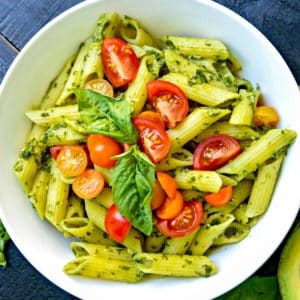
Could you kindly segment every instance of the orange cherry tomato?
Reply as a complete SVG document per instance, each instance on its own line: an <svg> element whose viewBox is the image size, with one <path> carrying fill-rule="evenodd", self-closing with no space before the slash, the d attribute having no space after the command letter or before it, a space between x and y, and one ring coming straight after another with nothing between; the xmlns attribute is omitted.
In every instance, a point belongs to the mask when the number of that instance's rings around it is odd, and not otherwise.
<svg viewBox="0 0 300 300"><path fill-rule="evenodd" d="M96 135L92 134L94 135L89 135L87 142L87 144L92 162L97 165L104 168L110 168L115 166L116 162L117 161L111 158L114 156L120 154L123 152L121 146L113 139L109 137L101 135Z"/></svg>
<svg viewBox="0 0 300 300"><path fill-rule="evenodd" d="M223 206L229 202L231 200L232 196L232 186L227 186L222 188L221 188L219 192L215 193L211 193L204 196L205 201L210 205L215 207L219 207Z"/></svg>
<svg viewBox="0 0 300 300"><path fill-rule="evenodd" d="M105 227L106 231L111 237L111 238L120 243L122 243L125 239L132 225L131 224L127 219L120 214L115 204L113 204L107 211L105 218Z"/></svg>
<svg viewBox="0 0 300 300"><path fill-rule="evenodd" d="M145 111L141 113L137 116L137 118L150 120L151 121L158 125L161 125L162 128L165 129L165 125L159 114L160 113L158 113L151 111Z"/></svg>
<svg viewBox="0 0 300 300"><path fill-rule="evenodd" d="M174 198L172 199L168 197L166 197L162 205L156 210L156 214L158 218L163 219L172 219L176 217L182 210L183 209L184 201L182 194L178 191L177 191Z"/></svg>
<svg viewBox="0 0 300 300"><path fill-rule="evenodd" d="M101 53L104 72L106 76L112 84L116 87L121 87L126 85L133 80L136 76L138 71L139 65L139 61L135 53L129 44L128 44L123 40L119 38L106 38L103 40Z"/></svg>
<svg viewBox="0 0 300 300"><path fill-rule="evenodd" d="M114 91L112 86L107 80L103 79L93 79L95 80L88 81L84 86L85 89L88 89L96 92L109 97L113 97L114 95Z"/></svg>
<svg viewBox="0 0 300 300"><path fill-rule="evenodd" d="M72 184L72 188L74 192L79 198L86 199L92 199L98 196L102 191L104 187L104 183L105 183L103 175L98 171L94 169L88 169L76 177Z"/></svg>
<svg viewBox="0 0 300 300"><path fill-rule="evenodd" d="M175 180L169 174L162 172L157 172L157 178L161 186L166 193L167 195L170 199L174 199L177 191L177 185Z"/></svg>
<svg viewBox="0 0 300 300"><path fill-rule="evenodd" d="M160 232L169 237L179 237L184 236L192 232L198 228L203 220L204 214L203 207L201 203L197 201L188 201L187 203L186 201L182 210L178 216L173 219L167 220L158 219L157 223L157 227Z"/></svg>
<svg viewBox="0 0 300 300"><path fill-rule="evenodd" d="M170 82L161 80L154 80L147 83L147 88L148 98L150 103L160 114L166 125L170 128L174 127L185 118L189 110L189 106L187 98L183 91L176 85Z"/></svg>
<svg viewBox="0 0 300 300"><path fill-rule="evenodd" d="M196 149L193 156L193 168L196 170L215 170L225 164L230 160L234 158L241 152L241 148L237 140L229 135L223 134L216 134L205 139L201 140Z"/></svg>
<svg viewBox="0 0 300 300"><path fill-rule="evenodd" d="M168 135L164 129L160 125L153 122L147 119L139 118L134 118L133 120L134 124L138 131L139 135L139 143L142 147L144 152L149 156L153 163L159 163L162 159L166 157L170 149L170 140Z"/></svg>
<svg viewBox="0 0 300 300"><path fill-rule="evenodd" d="M164 201L165 197L165 193L160 184L158 181L156 181L154 189L153 196L151 200L151 209L154 210L161 206Z"/></svg>
<svg viewBox="0 0 300 300"><path fill-rule="evenodd" d="M276 110L271 106L260 106L255 108L254 117L254 124L259 127L260 126L266 126L275 127L279 122L279 116Z"/></svg>
<svg viewBox="0 0 300 300"><path fill-rule="evenodd" d="M81 146L64 146L63 148L58 155L56 161L59 169L64 175L72 177L80 174L86 169L88 161L86 152L84 150Z"/></svg>

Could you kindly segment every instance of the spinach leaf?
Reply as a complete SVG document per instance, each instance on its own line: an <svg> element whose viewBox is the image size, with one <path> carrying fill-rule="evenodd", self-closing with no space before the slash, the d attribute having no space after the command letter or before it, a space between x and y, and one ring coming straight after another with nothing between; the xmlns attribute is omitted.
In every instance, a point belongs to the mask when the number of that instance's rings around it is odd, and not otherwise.
<svg viewBox="0 0 300 300"><path fill-rule="evenodd" d="M136 145L131 147L129 151L119 156L117 164L113 172L111 183L114 202L117 206L120 214L127 218L132 224L136 228L145 234L150 235L153 227L152 218L152 211L150 206L150 202L153 194L153 190L155 179L155 167L146 155L139 150Z"/></svg>
<svg viewBox="0 0 300 300"><path fill-rule="evenodd" d="M6 267L7 264L5 255L4 250L5 252L5 246L7 242L10 238L8 234L1 221L0 219L0 266L5 267Z"/></svg>
<svg viewBox="0 0 300 300"><path fill-rule="evenodd" d="M120 142L125 142L131 144L137 143L137 132L131 120L132 109L126 100L122 99L116 99L85 89L74 89L75 95L76 93L79 110L81 113L82 120L85 121L87 133L102 134L113 138Z"/></svg>
<svg viewBox="0 0 300 300"><path fill-rule="evenodd" d="M225 294L215 299L216 300L241 300L239 299L248 300L257 300L261 299L266 300L280 300L279 292L276 278L275 276L265 277L260 277L256 276L251 278L250 278L244 282L236 288Z"/></svg>

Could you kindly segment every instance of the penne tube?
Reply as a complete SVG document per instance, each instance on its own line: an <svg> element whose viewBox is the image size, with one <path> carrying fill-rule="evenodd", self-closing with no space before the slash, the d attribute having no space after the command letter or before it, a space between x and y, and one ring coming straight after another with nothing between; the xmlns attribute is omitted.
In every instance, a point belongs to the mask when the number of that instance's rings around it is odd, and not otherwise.
<svg viewBox="0 0 300 300"><path fill-rule="evenodd" d="M222 185L222 180L218 173L211 171L207 171L193 170L181 168L176 170L174 178L179 189L193 189L205 192L210 192L214 193L219 191Z"/></svg>
<svg viewBox="0 0 300 300"><path fill-rule="evenodd" d="M122 19L120 29L120 34L123 39L129 43L136 45L141 46L147 45L155 47L156 46L156 42L154 40L150 35L142 26L137 20L128 16L124 16Z"/></svg>
<svg viewBox="0 0 300 300"><path fill-rule="evenodd" d="M271 200L271 199L279 173L284 157L284 155L280 155L277 159L270 163L266 164L262 166L258 169L257 177L254 183L253 187L247 206L245 213L245 217L252 218L258 216L264 213L267 209Z"/></svg>
<svg viewBox="0 0 300 300"><path fill-rule="evenodd" d="M203 105L208 106L214 107L239 98L239 94L217 87L209 83L193 84L189 83L188 77L178 73L169 73L160 78L163 80L168 81L175 84L180 87L189 99L199 103Z"/></svg>
<svg viewBox="0 0 300 300"><path fill-rule="evenodd" d="M168 48L177 50L184 55L197 55L204 58L220 59L221 60L227 59L229 57L229 53L226 47L222 42L218 40L189 37L171 36L166 36L162 38L164 42Z"/></svg>
<svg viewBox="0 0 300 300"><path fill-rule="evenodd" d="M254 171L266 161L272 157L275 157L286 151L289 146L293 143L296 137L296 132L292 130L286 129L271 129L264 135L258 140L254 142L243 152L234 159L224 166L219 169L218 172L226 174L234 174L238 175L239 180L243 178L248 174Z"/></svg>
<svg viewBox="0 0 300 300"><path fill-rule="evenodd" d="M202 108L197 108L192 111L181 123L174 128L167 130L171 143L171 152L173 152L181 147L194 138L207 128L212 124L230 113L230 110L224 109L215 108L201 107Z"/></svg>
<svg viewBox="0 0 300 300"><path fill-rule="evenodd" d="M147 99L147 91L146 84L157 77L160 69L160 66L156 59L154 55L150 55L142 58L139 68L138 72L134 80L129 84L128 88L124 94L124 97L132 107L133 111L133 115L135 116L141 112L144 106Z"/></svg>
<svg viewBox="0 0 300 300"><path fill-rule="evenodd" d="M215 265L208 257L204 256L177 255L170 255L158 253L139 253L134 256L134 261L138 269L147 274L156 274L168 276L183 277L208 277L216 273L217 269Z"/></svg>
<svg viewBox="0 0 300 300"><path fill-rule="evenodd" d="M132 261L132 255L128 249L119 247L103 245L94 244L81 242L72 242L70 245L73 252L76 258L78 258L84 256L101 256L106 257L112 259L116 259L128 261Z"/></svg>
<svg viewBox="0 0 300 300"><path fill-rule="evenodd" d="M213 244L215 239L216 239L222 234L223 234L228 227L234 220L234 216L230 214L225 214L215 213L207 218L204 225L201 226L188 251L190 253L193 255L203 255Z"/></svg>
<svg viewBox="0 0 300 300"><path fill-rule="evenodd" d="M249 126L239 125L234 125L227 122L216 122L209 127L201 133L194 139L196 142L200 142L201 140L216 134L226 134L239 140L248 140L248 139L252 140L257 139L260 137L260 133L256 131Z"/></svg>
<svg viewBox="0 0 300 300"><path fill-rule="evenodd" d="M118 281L131 282L135 282L140 281L143 277L144 273L137 268L133 262L117 259L113 259L101 256L82 256L72 261L65 265L63 270L66 274L102 279L108 279Z"/></svg>

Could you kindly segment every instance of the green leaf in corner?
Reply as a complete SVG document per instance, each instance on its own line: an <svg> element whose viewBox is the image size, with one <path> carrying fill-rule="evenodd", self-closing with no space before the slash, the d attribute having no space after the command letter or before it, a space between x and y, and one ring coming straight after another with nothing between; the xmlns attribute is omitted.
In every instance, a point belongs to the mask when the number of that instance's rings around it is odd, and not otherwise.
<svg viewBox="0 0 300 300"><path fill-rule="evenodd" d="M265 277L260 277L256 276L251 278L250 278L244 282L236 288L225 294L215 299L216 300L241 300L239 299L248 300L281 300L279 293L276 277L275 276Z"/></svg>
<svg viewBox="0 0 300 300"><path fill-rule="evenodd" d="M118 208L119 212L131 222L133 226L145 234L150 235L153 226L152 219L152 211L150 206L150 202L153 194L153 190L155 179L155 167L146 155L140 151L136 146L132 146L129 151L119 156L117 164L113 172L111 183L114 201Z"/></svg>
<svg viewBox="0 0 300 300"><path fill-rule="evenodd" d="M131 120L132 109L126 100L122 99L116 99L85 89L74 89L75 95L76 93L79 110L81 113L82 120L85 121L87 133L102 134L113 138L120 142L125 142L131 144L137 143L137 132Z"/></svg>
<svg viewBox="0 0 300 300"><path fill-rule="evenodd" d="M10 238L8 234L1 221L0 219L0 266L5 267L6 267L7 264L5 255L4 250L5 252L5 246L7 242Z"/></svg>

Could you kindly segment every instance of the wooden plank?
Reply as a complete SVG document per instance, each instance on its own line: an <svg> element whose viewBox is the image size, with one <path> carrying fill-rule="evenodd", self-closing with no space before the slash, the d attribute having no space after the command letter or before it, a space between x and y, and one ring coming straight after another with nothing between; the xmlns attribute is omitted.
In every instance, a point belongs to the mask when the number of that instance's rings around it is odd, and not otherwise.
<svg viewBox="0 0 300 300"><path fill-rule="evenodd" d="M80 0L51 0L53 1L45 0L20 0L18 1L0 1L0 32L13 44L18 48L21 49L32 36L42 27L57 15L69 8L82 1Z"/></svg>
<svg viewBox="0 0 300 300"><path fill-rule="evenodd" d="M5 74L11 63L16 56L17 55L17 51L11 46L9 44L0 34L0 54L1 52L0 59L0 84Z"/></svg>

